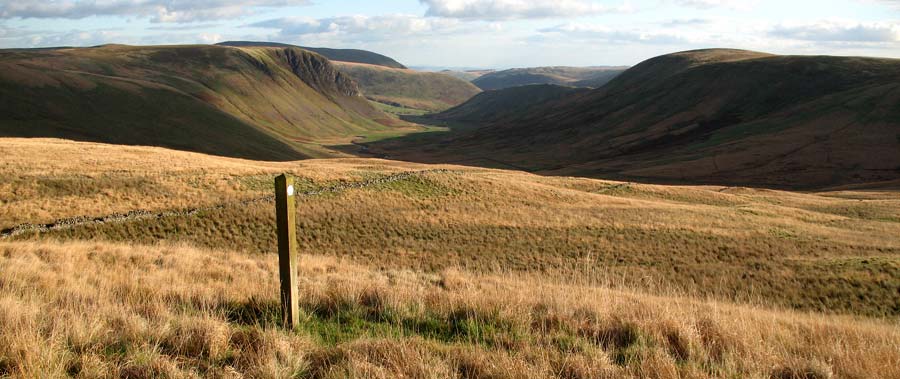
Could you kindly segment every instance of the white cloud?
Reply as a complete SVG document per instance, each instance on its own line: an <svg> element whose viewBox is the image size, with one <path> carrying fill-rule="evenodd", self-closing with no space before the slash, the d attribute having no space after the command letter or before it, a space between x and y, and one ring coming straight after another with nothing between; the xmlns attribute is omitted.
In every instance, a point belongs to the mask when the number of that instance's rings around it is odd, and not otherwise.
<svg viewBox="0 0 900 379"><path fill-rule="evenodd" d="M236 18L254 13L255 8L309 5L311 0L250 0L237 3L226 0L59 0L55 1L41 0L0 1L0 19L25 18L54 18L79 19L94 16L130 16L148 18L154 22L190 22L207 20Z"/></svg>
<svg viewBox="0 0 900 379"><path fill-rule="evenodd" d="M757 0L673 0L677 4L683 6L701 9L726 8L744 11L752 9L756 6L759 1Z"/></svg>
<svg viewBox="0 0 900 379"><path fill-rule="evenodd" d="M451 19L421 17L411 15L387 15L383 16L352 16L316 19L310 18L282 18L263 21L248 25L252 27L278 29L281 37L294 37L308 35L321 35L350 37L359 40L393 39L399 37L446 34L456 32L463 33L480 30L483 28L463 28L459 21Z"/></svg>
<svg viewBox="0 0 900 379"><path fill-rule="evenodd" d="M886 5L891 8L900 9L900 0L856 0L856 2L866 4L881 4Z"/></svg>
<svg viewBox="0 0 900 379"><path fill-rule="evenodd" d="M543 34L560 34L572 38L601 41L608 43L627 43L650 44L681 44L689 42L684 38L674 33L660 32L651 32L636 30L615 29L601 25L577 23L570 23L539 30Z"/></svg>
<svg viewBox="0 0 900 379"><path fill-rule="evenodd" d="M813 23L793 24L781 24L771 29L768 34L773 37L794 40L825 42L850 42L877 43L896 42L900 41L900 25L889 23L864 23L833 21L822 21Z"/></svg>
<svg viewBox="0 0 900 379"><path fill-rule="evenodd" d="M613 7L596 1L582 0L419 0L428 7L425 15L439 17L478 20L488 20L531 19L588 16L608 13L627 12L633 10L628 2Z"/></svg>

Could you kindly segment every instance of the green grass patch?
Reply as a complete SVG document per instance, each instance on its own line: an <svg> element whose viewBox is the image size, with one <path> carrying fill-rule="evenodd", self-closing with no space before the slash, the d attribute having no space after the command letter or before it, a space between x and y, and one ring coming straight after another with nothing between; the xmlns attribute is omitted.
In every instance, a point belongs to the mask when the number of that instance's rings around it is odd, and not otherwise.
<svg viewBox="0 0 900 379"><path fill-rule="evenodd" d="M796 239L800 237L797 234L789 230L782 228L773 228L769 230L769 233L777 238L784 239Z"/></svg>
<svg viewBox="0 0 900 379"><path fill-rule="evenodd" d="M634 188L630 184L626 183L619 183L615 184L604 185L602 188L593 191L593 193L613 196L620 195L629 195L634 193Z"/></svg>
<svg viewBox="0 0 900 379"><path fill-rule="evenodd" d="M470 309L459 309L446 315L427 311L418 312L410 309L396 310L379 303L365 300L355 301L343 299L335 301L302 305L300 319L297 332L313 336L319 344L332 346L365 337L378 338L420 337L444 343L461 343L501 349L529 338L527 332L508 320L503 319L497 313L483 314ZM251 299L245 302L223 304L220 308L226 319L235 324L249 326L278 327L280 323L280 305L276 302Z"/></svg>
<svg viewBox="0 0 900 379"><path fill-rule="evenodd" d="M422 129L416 130L402 130L373 132L360 135L361 138L355 141L357 143L370 143L394 139L402 138L405 140L420 140L425 137L435 136L441 133L445 133L450 131L448 127L422 125Z"/></svg>
<svg viewBox="0 0 900 379"><path fill-rule="evenodd" d="M265 191L269 192L273 191L274 185L274 176L271 174L259 174L261 175L241 176L235 178L240 184L243 189L250 191ZM300 192L315 190L328 187L328 184L324 183L317 183L310 179L300 176L294 175L294 185L295 191Z"/></svg>
<svg viewBox="0 0 900 379"><path fill-rule="evenodd" d="M446 186L436 181L423 176L414 176L398 180L391 181L378 184L372 187L373 190L380 191L391 191L400 193L408 197L415 198L430 198L451 195L458 193L458 190Z"/></svg>
<svg viewBox="0 0 900 379"><path fill-rule="evenodd" d="M398 116L405 115L412 115L419 116L424 115L430 112L426 110L412 108L396 105L387 104L375 101L368 101L378 109L386 113Z"/></svg>

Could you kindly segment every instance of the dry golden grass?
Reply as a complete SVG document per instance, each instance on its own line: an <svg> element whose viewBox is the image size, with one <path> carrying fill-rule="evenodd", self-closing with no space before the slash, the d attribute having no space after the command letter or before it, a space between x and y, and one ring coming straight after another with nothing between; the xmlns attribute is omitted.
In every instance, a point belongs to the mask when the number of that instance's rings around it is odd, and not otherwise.
<svg viewBox="0 0 900 379"><path fill-rule="evenodd" d="M309 254L344 257L368 266L434 272L455 267L482 273L528 273L556 282L605 285L664 294L674 291L696 296L795 309L896 318L900 312L900 192L887 190L869 191L856 188L836 192L804 193L715 186L658 186L587 179L544 177L517 172L443 166L451 171L425 173L398 182L299 199L298 220L302 251ZM153 148L126 147L47 140L4 139L0 149L0 177L13 179L2 183L1 226L79 215L97 216L134 209L160 210L210 204L270 194L273 174L286 171L299 176L301 185L312 188L340 181L357 181L397 172L435 168L431 166L370 159L316 160L287 163L269 163L212 157ZM263 254L274 253L274 217L271 203L260 203L238 207L227 207L194 215L93 225L16 238L98 240L152 245L160 241L183 241L195 246ZM60 183L59 189L49 190L47 183ZM65 180L80 178L76 185Z"/></svg>
<svg viewBox="0 0 900 379"><path fill-rule="evenodd" d="M452 269L432 274L401 270L374 270L329 257L303 256L300 270L303 323L293 332L277 328L277 266L275 257L199 249L178 245L141 246L90 242L2 242L0 250L0 376L31 378L84 377L178 378L186 377L254 378L695 378L900 378L900 331L897 324L852 318L773 311L677 297L658 297L591 286L554 285L527 277L478 275Z"/></svg>
<svg viewBox="0 0 900 379"><path fill-rule="evenodd" d="M84 215L103 215L137 209L152 210L201 206L242 199L269 192L238 179L246 176L256 179L291 170L302 170L304 177L316 181L348 179L358 165L350 163L333 165L316 163L277 163L225 158L153 147L118 146L88 143L78 143L57 139L30 139L2 138L0 144L0 222L0 227L8 227L21 223L46 223L56 219Z"/></svg>

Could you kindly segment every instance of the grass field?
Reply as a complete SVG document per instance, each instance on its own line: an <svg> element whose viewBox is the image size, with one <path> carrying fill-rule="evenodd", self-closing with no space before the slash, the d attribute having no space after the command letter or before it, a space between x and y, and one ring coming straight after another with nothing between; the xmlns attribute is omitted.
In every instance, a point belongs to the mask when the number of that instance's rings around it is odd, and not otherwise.
<svg viewBox="0 0 900 379"><path fill-rule="evenodd" d="M856 186L825 192L807 193L720 186L666 186L563 177L544 177L521 172L406 163L374 159L340 159L274 163L225 158L146 147L130 147L40 139L2 139L0 151L0 229L76 216L94 217L136 210L158 211L226 204L197 214L92 224L0 239L0 376L27 377L281 377L638 378L894 378L900 375L900 192ZM297 176L301 191L359 182L371 185L298 198L298 236L303 256L302 283L304 322L296 333L277 329L273 205L264 201L240 206L229 204L270 194L273 176L283 171ZM389 182L372 181L403 172L413 173Z"/></svg>
<svg viewBox="0 0 900 379"><path fill-rule="evenodd" d="M168 244L144 246L89 242L0 242L0 376L31 378L199 378L642 378L896 378L900 373L900 333L895 325L880 322L779 312L678 297L664 297L585 286L560 285L508 275L481 276L450 269L432 273L362 267L337 258L303 255L300 273L301 324L294 332L278 327L277 262L273 254L257 255Z"/></svg>
<svg viewBox="0 0 900 379"><path fill-rule="evenodd" d="M397 116L403 116L408 115L421 116L429 112L428 111L400 106L391 105L378 102L374 101L369 101L372 105L384 112L390 114Z"/></svg>

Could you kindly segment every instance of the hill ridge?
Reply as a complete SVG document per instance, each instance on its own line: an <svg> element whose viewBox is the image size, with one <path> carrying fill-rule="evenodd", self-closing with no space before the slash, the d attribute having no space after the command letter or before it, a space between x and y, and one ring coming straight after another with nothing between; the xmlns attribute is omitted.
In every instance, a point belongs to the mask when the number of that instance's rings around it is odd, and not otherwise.
<svg viewBox="0 0 900 379"><path fill-rule="evenodd" d="M0 106L0 135L26 137L60 137L85 141L162 146L219 155L269 160L290 160L324 154L319 147L304 141L350 135L368 130L382 130L387 127L372 120L388 118L363 99L356 84L321 55L294 47L232 47L207 45L155 46L110 45L90 48L0 51L0 92L5 100Z"/></svg>
<svg viewBox="0 0 900 379"><path fill-rule="evenodd" d="M366 50L356 49L339 49L319 47L308 47L283 43L273 42L239 41L226 41L215 44L222 46L245 47L295 47L314 52L334 61L365 63L388 67L406 69L407 67L394 59L387 56Z"/></svg>
<svg viewBox="0 0 900 379"><path fill-rule="evenodd" d="M474 126L423 145L422 139L416 141L416 150L407 149L402 140L372 146L372 151L402 159L436 162L453 161L459 156L481 156L547 174L616 178L654 182L680 182L804 188L820 188L846 184L885 181L900 178L900 114L893 105L900 101L900 60L861 57L783 56L733 49L708 49L670 54L642 62L600 88L533 106L528 110L496 119L465 120Z"/></svg>

